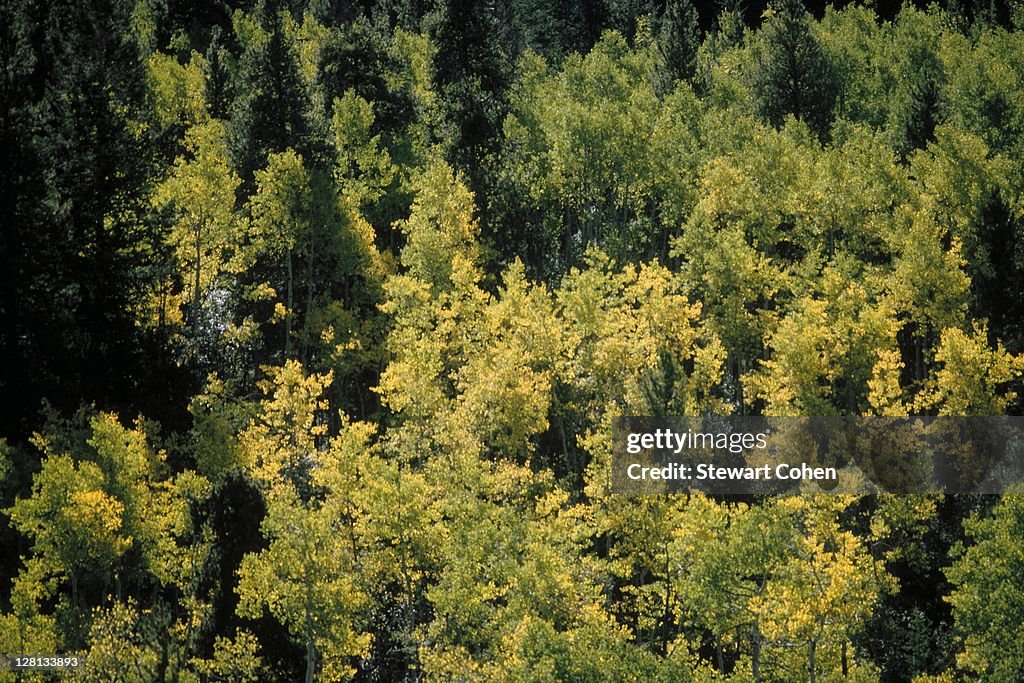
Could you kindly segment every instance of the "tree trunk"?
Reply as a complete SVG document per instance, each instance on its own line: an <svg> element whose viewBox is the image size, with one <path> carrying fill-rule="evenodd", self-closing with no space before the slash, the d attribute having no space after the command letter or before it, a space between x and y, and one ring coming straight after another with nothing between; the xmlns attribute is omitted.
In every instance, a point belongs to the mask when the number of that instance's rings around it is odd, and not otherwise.
<svg viewBox="0 0 1024 683"><path fill-rule="evenodd" d="M664 600L664 605L661 628L660 645L660 653L663 657L668 651L668 643L670 638L671 628L671 582L666 580L665 583L666 588ZM666 547L666 556L665 561L666 577L669 568L670 560Z"/></svg>
<svg viewBox="0 0 1024 683"><path fill-rule="evenodd" d="M758 622L755 620L752 627L751 639L752 653L752 675L755 683L760 683L761 680L760 673L761 637Z"/></svg>
<svg viewBox="0 0 1024 683"><path fill-rule="evenodd" d="M809 683L816 683L816 665L815 661L816 641L812 640L809 644L808 658L809 674Z"/></svg>
<svg viewBox="0 0 1024 683"><path fill-rule="evenodd" d="M919 381L923 381L925 376L923 356L923 333L914 336L915 368L915 379Z"/></svg>
<svg viewBox="0 0 1024 683"><path fill-rule="evenodd" d="M306 661L307 665L304 679L305 683L314 683L315 662L316 656L315 644L311 638L307 640L306 647Z"/></svg>
<svg viewBox="0 0 1024 683"><path fill-rule="evenodd" d="M292 249L290 246L287 251L287 310L285 320L286 325L284 355L286 360L290 357L291 351L291 335L293 308L293 260Z"/></svg>
<svg viewBox="0 0 1024 683"><path fill-rule="evenodd" d="M196 257L192 304L192 323L194 331L198 331L200 300L201 284L201 232L197 229L195 233L195 257Z"/></svg>
<svg viewBox="0 0 1024 683"><path fill-rule="evenodd" d="M313 587L311 577L307 571L305 579L306 595L306 601L304 611L304 615L306 642L306 671L304 679L305 683L313 683L314 679L316 664L316 647L314 638L313 617L313 607L310 601Z"/></svg>
<svg viewBox="0 0 1024 683"><path fill-rule="evenodd" d="M304 364L307 358L310 342L309 338L310 332L312 303L313 303L314 280L313 271L313 251L311 247L308 252L306 273L307 281L307 288L302 331L302 347L300 350L300 358Z"/></svg>

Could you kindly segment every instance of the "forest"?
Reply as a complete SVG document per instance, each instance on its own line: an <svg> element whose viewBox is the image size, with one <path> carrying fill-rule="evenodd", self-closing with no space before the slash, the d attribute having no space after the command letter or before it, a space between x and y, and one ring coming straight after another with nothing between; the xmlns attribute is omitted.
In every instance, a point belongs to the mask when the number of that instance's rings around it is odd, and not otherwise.
<svg viewBox="0 0 1024 683"><path fill-rule="evenodd" d="M1024 412L1024 5L1021 0L944 0L938 3L642 0L218 0L0 0L0 396L0 655L79 655L79 671L0 672L0 681L355 681L1008 682L1024 681L1024 495L861 494L776 496L624 495L610 490L611 422L621 416L1000 416Z"/></svg>

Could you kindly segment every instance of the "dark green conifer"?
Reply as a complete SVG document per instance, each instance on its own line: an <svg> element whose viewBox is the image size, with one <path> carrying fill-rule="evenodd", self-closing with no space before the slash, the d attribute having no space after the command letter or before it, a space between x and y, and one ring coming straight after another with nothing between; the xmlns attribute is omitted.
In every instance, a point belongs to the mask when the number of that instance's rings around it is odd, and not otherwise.
<svg viewBox="0 0 1024 683"><path fill-rule="evenodd" d="M788 114L802 120L822 139L828 134L838 93L837 83L830 64L818 40L811 31L809 15L800 0L781 0L772 5L766 14L766 20L758 36L755 64L752 75L752 86L757 99L756 104L760 114L775 126L781 125Z"/></svg>

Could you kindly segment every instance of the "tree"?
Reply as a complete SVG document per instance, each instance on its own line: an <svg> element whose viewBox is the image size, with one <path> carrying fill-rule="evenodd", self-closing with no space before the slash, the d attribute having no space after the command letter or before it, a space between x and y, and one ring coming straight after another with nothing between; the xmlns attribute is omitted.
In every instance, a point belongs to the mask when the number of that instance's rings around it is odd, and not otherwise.
<svg viewBox="0 0 1024 683"><path fill-rule="evenodd" d="M957 548L953 564L945 572L955 588L947 599L952 604L957 633L961 639L962 649L957 655L957 664L972 674L986 678L1012 680L1024 674L1024 636L1016 625L1024 612L1024 605L1019 588L1024 576L1024 560L1018 540L1024 533L1024 497L1017 493L1003 498L988 515L974 515L963 523L971 543Z"/></svg>
<svg viewBox="0 0 1024 683"><path fill-rule="evenodd" d="M798 179L811 168L816 156L806 143L808 130L799 123L777 132L751 121L743 119L724 125L725 146L729 150L729 135L747 135L752 144L739 143L744 152L739 155L725 151L709 160L701 175L696 205L679 235L672 240L670 255L680 261L684 288L702 302L703 310L729 353L727 368L733 403L738 407L747 405L742 377L753 368L778 321L778 316L798 288L799 263L805 260L804 244L813 252L821 238L813 233L814 224L801 218L812 210L808 198L796 189Z"/></svg>
<svg viewBox="0 0 1024 683"><path fill-rule="evenodd" d="M770 358L761 362L758 371L746 377L752 395L764 402L766 414L833 415L861 414L866 410L869 385L879 359L896 348L896 333L898 329L895 313L885 302L871 301L871 297L857 282L858 278L841 273L842 265L825 267L821 275L821 298L802 297L791 304L789 312L769 338Z"/></svg>
<svg viewBox="0 0 1024 683"><path fill-rule="evenodd" d="M373 228L359 215L359 203L367 200L373 181L369 167L366 176L333 178L327 170L308 166L306 160L292 149L269 156L267 167L256 172L257 190L248 203L253 225L240 256L240 288L245 299L250 323L264 330L263 352L271 358L299 359L320 370L338 369L340 378L349 381L361 374L376 358L370 339L375 335L378 321L373 309L379 300L384 267L374 243ZM370 165L377 161L363 149L352 150L341 147ZM364 409L362 395L353 398Z"/></svg>
<svg viewBox="0 0 1024 683"><path fill-rule="evenodd" d="M156 168L140 122L144 117L144 75L118 3L57 2L40 5L13 1L0 9L0 48L3 64L0 80L0 193L0 219L5 228L0 258L0 347L10 360L0 371L0 387L23 398L2 417L4 434L28 436L44 396L72 411L82 399L114 404L142 401L137 388L148 385L152 364L132 314L144 299L146 273L154 260L146 246L160 241L144 222L146 187Z"/></svg>
<svg viewBox="0 0 1024 683"><path fill-rule="evenodd" d="M935 371L924 389L917 399L916 408L927 410L937 410L942 415L1002 415L1016 397L1016 393L1006 388L1012 384L1019 384L1024 368L1024 357L1008 354L1000 343L993 349L988 339L988 332L986 326L975 323L970 333L954 328L943 329L935 355Z"/></svg>
<svg viewBox="0 0 1024 683"><path fill-rule="evenodd" d="M191 506L208 495L206 481L189 472L172 479L166 468L166 453L151 449L147 423L139 422L132 430L121 425L114 414L102 413L85 420L84 414L71 423L52 422L36 443L45 455L41 471L34 477L32 494L17 501L9 510L13 524L30 538L36 551L28 557L15 589L18 609L46 615L55 603L60 645L67 650L84 647L95 607L142 594L153 595L157 604L165 590L182 601L167 609L153 642L162 653L161 667L179 668L196 647L208 607L202 583L210 552L209 539L191 517Z"/></svg>
<svg viewBox="0 0 1024 683"><path fill-rule="evenodd" d="M800 0L783 0L766 10L766 20L758 34L751 85L756 96L759 113L774 126L781 126L787 114L806 122L821 140L827 138L831 124L838 92L831 66L817 38L812 31L809 16Z"/></svg>
<svg viewBox="0 0 1024 683"><path fill-rule="evenodd" d="M498 130L506 110L506 93L510 78L511 65L503 47L512 41L499 38L510 29L508 22L501 22L497 13L504 8L502 3L484 5L466 0L443 0L424 25L436 46L434 58L434 81L445 124L438 131L449 162L466 175L470 188L477 192L484 187L483 169L487 155L493 152Z"/></svg>
<svg viewBox="0 0 1024 683"><path fill-rule="evenodd" d="M338 547L338 521L329 509L305 507L291 492L283 492L268 503L267 515L260 527L268 543L267 548L259 553L246 555L239 569L239 613L252 618L259 618L266 606L272 616L288 627L305 650L306 660L305 681L336 681L348 679L354 671L349 660L366 652L370 639L353 621L365 602L365 597L358 585L359 573L353 557Z"/></svg>
<svg viewBox="0 0 1024 683"><path fill-rule="evenodd" d="M522 462L534 453L533 437L547 429L552 385L562 366L565 340L549 294L526 280L521 263L515 263L506 271L496 297L490 297L480 288L478 271L472 268L471 255L456 251L447 260L420 262L425 257L440 257L445 251L433 251L437 242L415 243L411 241L406 251L416 269L411 271L432 278L437 265L452 269L436 287L412 275L393 277L388 285L389 297L386 310L394 314L395 323L387 343L393 354L376 390L401 421L393 433L398 443L405 442L410 456L432 440L438 448L456 448ZM468 337L458 332L472 319L478 329ZM411 251L425 244L431 248L430 252ZM417 230L431 230L429 225L416 224ZM456 226L469 217L453 220ZM450 229L443 221L440 230Z"/></svg>
<svg viewBox="0 0 1024 683"><path fill-rule="evenodd" d="M696 8L690 0L668 0L660 20L657 35L657 73L660 92L670 92L675 86L676 81L692 79L695 73L698 50L700 46L699 19Z"/></svg>
<svg viewBox="0 0 1024 683"><path fill-rule="evenodd" d="M208 120L189 129L185 139L187 156L178 156L171 174L155 190L153 200L156 207L169 210L173 223L167 240L174 248L182 279L186 284L183 298L189 305L193 337L198 340L200 332L206 325L222 326L225 321L207 320L207 316L217 314L217 305L210 300L217 290L224 291L225 285L222 278L231 271L230 262L239 248L244 224L235 211L235 194L241 181L228 166L227 149L224 126L218 120Z"/></svg>
<svg viewBox="0 0 1024 683"><path fill-rule="evenodd" d="M778 507L768 500L756 506L720 504L696 494L688 502L668 545L667 553L670 558L669 576L679 597L681 617L708 631L713 643L716 668L723 674L727 671L726 657L732 660L749 657L750 672L754 681L760 681L766 644L762 622L763 616L757 609L757 600L764 596L795 540L796 531Z"/></svg>
<svg viewBox="0 0 1024 683"><path fill-rule="evenodd" d="M400 70L388 36L361 17L350 24L334 30L319 54L318 80L323 89L323 96L328 104L351 93L373 104L375 116L372 123L374 135L382 134L388 141L394 139L413 119L413 107L409 93L402 89L395 90L389 83L395 83L394 74Z"/></svg>
<svg viewBox="0 0 1024 683"><path fill-rule="evenodd" d="M331 125L336 161L333 176L339 194L350 208L364 216L374 227L377 242L384 248L394 249L395 233L393 226L398 216L404 215L407 208L406 199L397 186L405 180L400 174L400 166L394 162L388 148L382 143L381 134L373 134L377 119L374 106L351 90L334 101Z"/></svg>
<svg viewBox="0 0 1024 683"><path fill-rule="evenodd" d="M588 247L597 246L622 261L666 256L669 227L660 220L659 207L675 218L687 210L688 194L679 192L679 185L691 180L687 165L692 161L691 122L698 102L687 88L662 106L650 82L654 64L651 43L632 49L621 35L608 31L587 56L567 58L560 73L551 71L536 57L524 59L522 84L512 98L512 111L505 122L505 153L501 180L519 202L536 202L540 211L525 212L520 206L504 218L505 230L491 238L510 256L525 253L534 269L554 260L552 274L559 275L579 263ZM672 200L655 194L661 188Z"/></svg>
<svg viewBox="0 0 1024 683"><path fill-rule="evenodd" d="M47 459L34 481L32 497L20 500L10 510L11 519L17 529L31 538L38 549L23 577L27 580L53 586L63 578L70 582L72 607L77 610L80 606L80 583L83 576L93 578L108 586L114 569L132 543L130 537L125 535L123 526L124 504L105 491L103 471L93 462L75 463L68 455L58 455Z"/></svg>
<svg viewBox="0 0 1024 683"><path fill-rule="evenodd" d="M885 126L894 146L901 155L908 155L914 150L923 148L934 139L935 128L942 120L942 93L946 79L945 68L938 53L939 39L947 18L940 12L923 12L908 5L900 13L895 23L890 48L893 54L889 59L891 71L885 80L890 84L888 115Z"/></svg>
<svg viewBox="0 0 1024 683"><path fill-rule="evenodd" d="M294 320L296 316L295 292L296 288L295 255L300 248L312 265L317 248L312 232L321 226L317 219L310 179L302 158L293 149L269 155L266 168L256 171L256 191L250 201L249 210L253 218L254 234L250 241L250 252L247 256L251 265L276 266L283 260L284 273L274 274L273 283L283 282L283 303L279 298L274 317L284 321L284 359L292 358ZM307 272L307 292L311 298L312 272ZM270 293L276 300L277 290L271 288Z"/></svg>
<svg viewBox="0 0 1024 683"><path fill-rule="evenodd" d="M295 56L289 44L275 3L268 0L258 7L254 17L240 17L235 28L245 48L238 65L238 81L248 86L237 90L231 110L229 147L233 166L242 180L243 191L247 194L253 190L256 171L264 167L270 154L283 152L291 146L308 155L316 148L312 143L310 126L307 116L308 98Z"/></svg>
<svg viewBox="0 0 1024 683"><path fill-rule="evenodd" d="M896 83L896 78L889 75L893 66L891 52L891 35L886 26L879 26L879 17L873 8L850 4L842 8L831 6L827 7L817 33L823 50L832 66L839 88L836 117L867 125L874 129L880 128L885 122L890 94L887 90L890 83Z"/></svg>
<svg viewBox="0 0 1024 683"><path fill-rule="evenodd" d="M556 64L573 52L584 53L588 51L599 36L604 9L600 3L589 3L578 0L558 0L554 2L544 2L540 0L511 0L510 5L519 49L512 53L512 57L521 57L522 52L529 50L542 56L551 63Z"/></svg>
<svg viewBox="0 0 1024 683"><path fill-rule="evenodd" d="M232 95L231 70L233 63L232 55L224 45L225 40L220 26L216 26L211 29L210 41L205 54L205 58L201 63L205 79L205 100L207 108L211 117L221 120L228 120L230 111L230 105L233 99Z"/></svg>
<svg viewBox="0 0 1024 683"><path fill-rule="evenodd" d="M767 647L778 645L783 649L777 655L783 670L789 668L791 677L802 677L804 670L812 683L828 668L845 676L857 668L848 652L851 640L866 622L881 594L892 586L891 579L870 555L860 540L851 533L840 528L836 515L851 500L833 497L818 500L793 496L780 502L780 508L796 516L794 520L801 532L763 594L754 600L754 609L759 613ZM805 659L798 668L786 660L804 658L791 656L790 646L795 643L806 647Z"/></svg>
<svg viewBox="0 0 1024 683"><path fill-rule="evenodd" d="M400 223L399 228L407 239L401 253L402 265L408 269L409 275L430 286L436 295L448 291L463 278L470 278L474 284L481 278L478 245L479 225L473 214L475 210L473 195L447 164L434 160L415 182L416 196L409 219Z"/></svg>
<svg viewBox="0 0 1024 683"><path fill-rule="evenodd" d="M606 15L605 24L611 29L616 31L630 41L634 39L648 20L656 15L657 5L653 0L603 0L602 4Z"/></svg>
<svg viewBox="0 0 1024 683"><path fill-rule="evenodd" d="M259 415L241 437L241 446L248 455L250 471L263 490L268 510L260 528L268 543L267 548L244 557L239 570L239 614L257 618L266 607L274 618L286 625L306 651L306 683L312 683L320 672L324 681L343 680L351 675L348 659L364 652L370 642L357 620L367 598L359 583L358 542L353 535L358 520L348 501L359 494L356 469L337 471L336 467L357 468L359 462L351 457L366 449L369 432L365 426L353 425L332 441L331 451L341 451L341 455L325 454L322 392L331 378L317 375L305 377L300 364L291 361L275 371L264 385L266 396Z"/></svg>

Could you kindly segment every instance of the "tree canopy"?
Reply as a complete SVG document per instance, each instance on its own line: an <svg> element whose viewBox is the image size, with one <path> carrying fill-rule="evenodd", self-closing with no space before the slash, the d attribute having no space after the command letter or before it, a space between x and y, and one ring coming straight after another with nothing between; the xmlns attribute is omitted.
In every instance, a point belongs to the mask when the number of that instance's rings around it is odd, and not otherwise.
<svg viewBox="0 0 1024 683"><path fill-rule="evenodd" d="M207 5L149 0L35 3L15 0L0 8L0 392L8 398L0 428L0 654L83 654L87 680L142 681L874 681L1020 680L1024 666L1021 496L625 496L610 489L611 423L619 415L686 416L1021 415L1024 358L1024 5L1015 1L906 2L897 12L849 3L659 1L264 0Z"/></svg>

